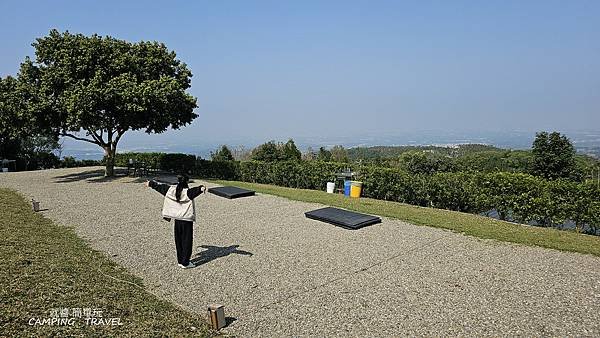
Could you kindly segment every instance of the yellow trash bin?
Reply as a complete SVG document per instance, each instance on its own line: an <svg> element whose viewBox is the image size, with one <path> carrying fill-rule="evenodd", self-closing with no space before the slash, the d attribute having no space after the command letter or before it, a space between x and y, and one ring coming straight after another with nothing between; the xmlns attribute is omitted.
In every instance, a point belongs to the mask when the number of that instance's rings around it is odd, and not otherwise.
<svg viewBox="0 0 600 338"><path fill-rule="evenodd" d="M356 198L360 197L362 188L362 182L358 181L351 181L350 197L352 197Z"/></svg>

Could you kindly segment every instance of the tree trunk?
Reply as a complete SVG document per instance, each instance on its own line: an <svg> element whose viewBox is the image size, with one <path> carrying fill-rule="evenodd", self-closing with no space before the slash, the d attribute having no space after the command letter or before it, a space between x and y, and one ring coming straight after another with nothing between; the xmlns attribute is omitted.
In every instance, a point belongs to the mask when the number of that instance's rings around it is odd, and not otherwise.
<svg viewBox="0 0 600 338"><path fill-rule="evenodd" d="M106 161L105 166L106 164L105 171L105 177L113 177L114 175L115 155L116 151L110 146L109 146L105 148L105 157Z"/></svg>

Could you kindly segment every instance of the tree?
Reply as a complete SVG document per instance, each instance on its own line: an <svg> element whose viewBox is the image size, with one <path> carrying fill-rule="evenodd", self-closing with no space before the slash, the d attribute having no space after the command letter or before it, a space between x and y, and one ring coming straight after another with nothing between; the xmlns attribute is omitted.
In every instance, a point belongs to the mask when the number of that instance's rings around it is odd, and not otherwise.
<svg viewBox="0 0 600 338"><path fill-rule="evenodd" d="M299 161L300 160L302 155L301 153L296 146L294 141L290 138L282 147L281 151L282 159L285 160Z"/></svg>
<svg viewBox="0 0 600 338"><path fill-rule="evenodd" d="M58 135L94 144L102 147L105 153L106 167L105 176L113 176L115 156L118 142L127 130L143 130L147 133L162 133L169 128L177 129L190 123L197 115L192 111L197 107L196 98L185 92L190 86L192 75L186 64L177 59L175 53L159 42L144 42L132 43L106 36L74 34L52 30L47 37L39 38L32 44L35 49L35 61L27 57L21 66L18 78L27 112L38 128L47 129Z"/></svg>
<svg viewBox="0 0 600 338"><path fill-rule="evenodd" d="M23 98L19 89L18 81L13 77L9 76L4 79L0 78L0 159L7 158L17 160L17 167L24 170L53 167L58 165L59 160L57 156L52 152L60 148L57 137L53 135L47 130L36 129L29 125L28 117L24 112Z"/></svg>
<svg viewBox="0 0 600 338"><path fill-rule="evenodd" d="M16 86L17 82L15 78L9 76L4 79L0 77L0 159L7 158L13 158L17 156L20 145L19 139L20 119L17 118L18 105L20 101L16 95Z"/></svg>
<svg viewBox="0 0 600 338"><path fill-rule="evenodd" d="M20 150L21 139L30 135L35 135L38 131L28 127L27 117L23 113L24 111L23 98L18 90L18 82L16 78L9 76L5 78L0 78L0 154L4 157L17 157Z"/></svg>
<svg viewBox="0 0 600 338"><path fill-rule="evenodd" d="M252 160L264 161L268 162L281 161L296 161L301 160L302 155L296 146L293 140L289 139L285 144L281 143L277 143L273 140L260 145L252 150L251 157Z"/></svg>
<svg viewBox="0 0 600 338"><path fill-rule="evenodd" d="M252 152L251 159L254 160L261 161L272 162L280 160L282 156L280 147L272 140L256 147Z"/></svg>
<svg viewBox="0 0 600 338"><path fill-rule="evenodd" d="M420 151L408 151L400 155L400 161L403 168L412 174L432 174L436 171L434 165L432 162L424 152Z"/></svg>
<svg viewBox="0 0 600 338"><path fill-rule="evenodd" d="M330 151L325 149L324 147L320 147L319 150L317 157L317 160L326 161L331 161L332 155Z"/></svg>
<svg viewBox="0 0 600 338"><path fill-rule="evenodd" d="M52 136L35 135L33 136L21 138L20 150L21 150L20 158L25 161L24 170L33 170L41 168L50 168L57 167L61 161L54 153L54 151L60 149L61 145L58 141L56 137Z"/></svg>
<svg viewBox="0 0 600 338"><path fill-rule="evenodd" d="M534 141L532 149L533 158L532 169L532 174L552 180L560 178L577 178L576 164L575 159L575 150L569 139L565 136L557 132L548 133L546 132L538 132Z"/></svg>
<svg viewBox="0 0 600 338"><path fill-rule="evenodd" d="M337 146L332 147L331 152L330 150L332 160L337 162L341 162L345 163L348 162L348 154L346 150L343 146L339 145L335 145Z"/></svg>
<svg viewBox="0 0 600 338"><path fill-rule="evenodd" d="M213 153L211 151L211 157L212 161L233 161L234 159L232 153L226 145L222 145L220 149L217 152Z"/></svg>

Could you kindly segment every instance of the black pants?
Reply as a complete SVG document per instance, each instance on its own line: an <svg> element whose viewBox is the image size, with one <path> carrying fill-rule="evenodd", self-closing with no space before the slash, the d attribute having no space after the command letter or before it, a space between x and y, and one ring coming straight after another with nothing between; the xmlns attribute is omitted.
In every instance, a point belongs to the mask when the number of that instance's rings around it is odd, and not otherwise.
<svg viewBox="0 0 600 338"><path fill-rule="evenodd" d="M174 235L177 253L178 264L187 265L190 260L192 252L193 238L193 222L180 220L175 220L174 231Z"/></svg>

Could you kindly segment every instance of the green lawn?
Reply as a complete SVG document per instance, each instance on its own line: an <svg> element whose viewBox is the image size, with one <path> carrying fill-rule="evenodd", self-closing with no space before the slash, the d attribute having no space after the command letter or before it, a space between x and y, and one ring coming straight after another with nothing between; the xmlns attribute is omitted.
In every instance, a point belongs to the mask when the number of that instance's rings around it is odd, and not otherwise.
<svg viewBox="0 0 600 338"><path fill-rule="evenodd" d="M560 250L576 252L600 256L600 237L549 228L532 227L501 221L486 217L470 214L438 209L420 207L394 202L364 198L357 199L349 198L336 194L331 194L321 191L288 188L270 185L232 181L217 181L212 182L224 185L232 185L257 191L257 192L279 196L294 200L318 203L331 206L340 207L355 211L398 219L413 224L446 229L476 237L516 243L532 246L538 246Z"/></svg>
<svg viewBox="0 0 600 338"><path fill-rule="evenodd" d="M113 262L103 254L93 250L68 227L57 225L40 214L32 211L29 203L12 190L0 189L0 336L6 337L21 336L212 336L202 317L187 312L155 296L144 290L142 280L131 275L122 267ZM86 320L72 315L87 309L99 309L103 319L119 318L122 325L98 326L86 325ZM52 309L70 309L67 317L76 318L72 326L40 325L30 326L37 319L52 318Z"/></svg>

